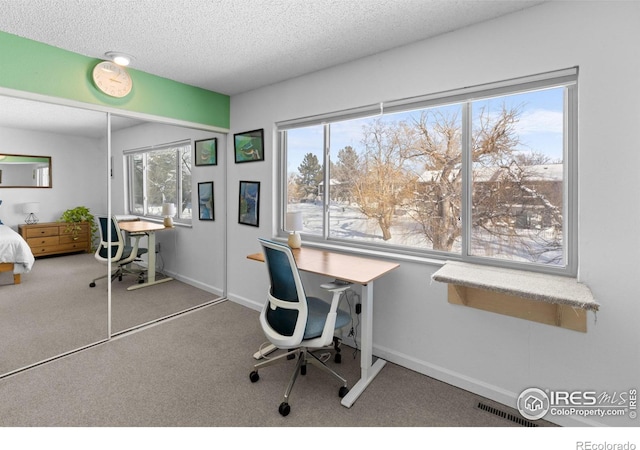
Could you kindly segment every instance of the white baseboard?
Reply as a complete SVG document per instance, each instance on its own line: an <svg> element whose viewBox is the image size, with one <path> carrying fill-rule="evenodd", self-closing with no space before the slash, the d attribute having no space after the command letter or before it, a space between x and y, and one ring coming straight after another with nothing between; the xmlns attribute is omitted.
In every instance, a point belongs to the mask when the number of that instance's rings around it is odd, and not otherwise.
<svg viewBox="0 0 640 450"><path fill-rule="evenodd" d="M410 356L374 344L373 352L375 356L422 374L502 404L511 408L515 408L519 394L505 390L501 388L433 364L418 360ZM545 416L543 420L565 427L606 427L607 425L596 421L577 417L563 417Z"/></svg>
<svg viewBox="0 0 640 450"><path fill-rule="evenodd" d="M224 290L220 288L202 283L196 280L183 276L179 274L168 271L163 271L162 274L184 283L205 291L224 298Z"/></svg>
<svg viewBox="0 0 640 450"><path fill-rule="evenodd" d="M228 300L229 300L254 310L257 311L261 311L263 306L263 305L258 303L253 300L242 297L235 295L232 294L228 295Z"/></svg>
<svg viewBox="0 0 640 450"><path fill-rule="evenodd" d="M374 344L373 349L374 356L454 386L499 403L511 408L515 408L519 394L501 388L448 369L422 361L408 355ZM578 417L555 417L551 416L543 419L555 424L566 427L606 427L607 425L591 420ZM261 310L263 305L249 299L234 295L229 295L228 300L257 311ZM355 343L351 337L343 336L343 343L354 347Z"/></svg>

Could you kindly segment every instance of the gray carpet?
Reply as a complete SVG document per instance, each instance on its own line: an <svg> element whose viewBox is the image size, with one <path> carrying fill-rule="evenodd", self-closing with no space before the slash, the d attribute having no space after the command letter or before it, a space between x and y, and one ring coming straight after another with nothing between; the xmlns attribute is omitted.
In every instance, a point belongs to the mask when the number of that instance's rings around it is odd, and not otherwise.
<svg viewBox="0 0 640 450"><path fill-rule="evenodd" d="M3 277L0 288L0 373L11 371L61 353L81 347L108 337L107 306L107 293L89 290L88 283L94 276L97 262L92 255L82 254L53 258L37 259L30 273L22 275L22 283L18 285L8 284Z"/></svg>
<svg viewBox="0 0 640 450"><path fill-rule="evenodd" d="M135 277L125 277L122 282L116 281L112 282L112 333L115 334L161 318L170 316L177 313L220 298L216 295L175 280L130 291L126 290L129 286L137 284ZM94 289L101 289L106 293L106 281L102 280ZM158 278L164 278L162 274L158 274Z"/></svg>
<svg viewBox="0 0 640 450"><path fill-rule="evenodd" d="M252 354L264 340L256 312L227 300L122 336L105 343L0 380L0 425L6 427L51 427L269 427L273 426L394 427L518 426L512 422L476 408L478 401L492 403L467 392L390 363L385 367L351 408L341 407L336 382L311 366L306 376L299 377L290 399L291 414L284 418L276 411L294 362L263 369L258 383L251 383L248 376L254 362ZM332 364L353 384L359 376L359 358L353 359L353 349L345 348L342 365Z"/></svg>
<svg viewBox="0 0 640 450"><path fill-rule="evenodd" d="M79 254L37 259L31 272L22 276L22 283L16 286L10 273L0 273L0 374L4 374L58 355L108 338L108 315L107 292L109 282L105 279L99 280L94 288L89 287L90 280L107 272L107 266L97 261L92 254ZM163 284L132 291L125 290L137 281L132 277L126 277L120 282L116 280L112 284L112 333L117 333L148 322L162 318L218 298L219 297L175 280Z"/></svg>

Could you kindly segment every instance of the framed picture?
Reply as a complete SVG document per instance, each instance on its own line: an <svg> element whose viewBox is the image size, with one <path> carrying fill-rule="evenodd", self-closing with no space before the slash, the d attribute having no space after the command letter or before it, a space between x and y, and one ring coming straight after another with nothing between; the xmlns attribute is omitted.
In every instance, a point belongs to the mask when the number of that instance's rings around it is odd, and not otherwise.
<svg viewBox="0 0 640 450"><path fill-rule="evenodd" d="M248 225L259 227L259 208L260 182L250 181L240 181L239 192L238 223Z"/></svg>
<svg viewBox="0 0 640 450"><path fill-rule="evenodd" d="M215 219L214 214L214 200L213 181L209 182L202 182L198 183L198 188L199 220L209 220L213 221Z"/></svg>
<svg viewBox="0 0 640 450"><path fill-rule="evenodd" d="M235 163L251 162L264 160L264 134L263 129L234 134L234 145Z"/></svg>
<svg viewBox="0 0 640 450"><path fill-rule="evenodd" d="M217 138L208 139L195 141L195 165L198 166L217 165Z"/></svg>

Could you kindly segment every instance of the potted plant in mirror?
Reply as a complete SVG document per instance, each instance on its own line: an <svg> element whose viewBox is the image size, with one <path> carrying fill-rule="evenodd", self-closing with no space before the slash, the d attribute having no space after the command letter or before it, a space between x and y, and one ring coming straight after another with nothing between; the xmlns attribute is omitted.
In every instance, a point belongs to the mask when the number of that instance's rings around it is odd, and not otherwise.
<svg viewBox="0 0 640 450"><path fill-rule="evenodd" d="M94 250L94 239L97 234L98 228L94 217L88 208L83 206L79 206L63 212L59 220L68 224L65 231L69 232L74 240L78 239L78 234L82 228L80 224L84 222L88 224L90 231L90 241L92 250Z"/></svg>

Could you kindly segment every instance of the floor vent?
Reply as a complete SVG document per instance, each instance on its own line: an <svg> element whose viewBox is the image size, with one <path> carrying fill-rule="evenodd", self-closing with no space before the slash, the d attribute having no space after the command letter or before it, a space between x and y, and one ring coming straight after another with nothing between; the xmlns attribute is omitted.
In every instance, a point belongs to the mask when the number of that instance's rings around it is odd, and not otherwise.
<svg viewBox="0 0 640 450"><path fill-rule="evenodd" d="M521 426L526 427L538 427L538 424L526 419L501 410L483 403L479 402L476 407L481 410L487 412L515 423Z"/></svg>

